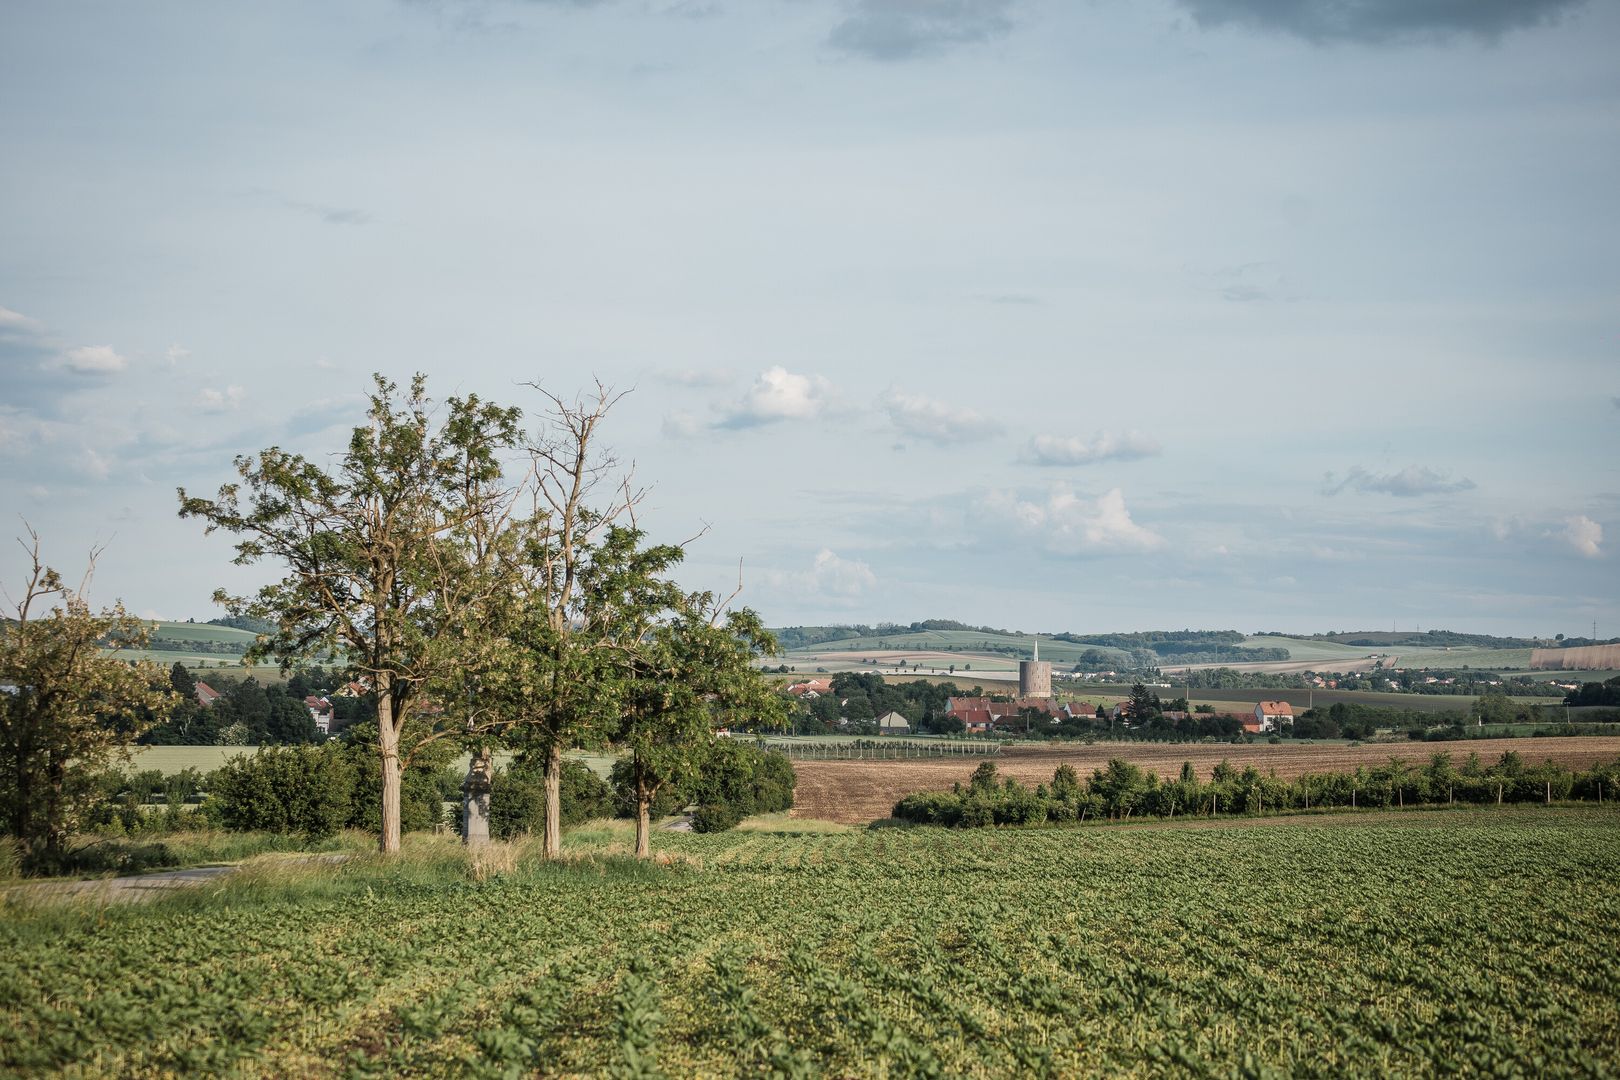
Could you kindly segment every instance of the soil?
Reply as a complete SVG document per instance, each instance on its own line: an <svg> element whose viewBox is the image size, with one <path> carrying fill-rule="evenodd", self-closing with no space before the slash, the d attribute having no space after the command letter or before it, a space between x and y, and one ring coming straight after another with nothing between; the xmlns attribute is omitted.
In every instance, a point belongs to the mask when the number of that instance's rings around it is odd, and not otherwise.
<svg viewBox="0 0 1620 1080"><path fill-rule="evenodd" d="M992 758L1001 773L1030 785L1049 781L1059 764L1070 763L1084 779L1112 758L1122 758L1171 780L1179 774L1183 761L1191 761L1200 779L1207 780L1216 764L1224 759L1241 768L1249 765L1287 779L1307 773L1354 770L1357 766L1381 764L1395 758L1422 763L1436 752L1449 753L1458 764L1475 752L1488 765L1510 750L1531 764L1550 760L1580 770L1620 757L1620 735L1564 738L1515 738L1433 743L1404 741L1353 746L1345 744L1202 744L1098 743L1093 745L1009 746ZM982 758L884 761L794 761L797 778L793 817L857 824L887 818L896 801L915 791L949 789L954 782L966 783Z"/></svg>

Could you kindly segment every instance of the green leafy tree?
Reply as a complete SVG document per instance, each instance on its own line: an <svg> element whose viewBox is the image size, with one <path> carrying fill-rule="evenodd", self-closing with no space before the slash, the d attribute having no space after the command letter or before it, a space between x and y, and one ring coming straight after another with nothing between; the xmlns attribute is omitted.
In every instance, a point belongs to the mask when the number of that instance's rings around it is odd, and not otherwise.
<svg viewBox="0 0 1620 1080"><path fill-rule="evenodd" d="M390 854L401 849L401 769L422 746L466 731L468 717L448 710L429 719L418 716L426 687L451 680L468 665L465 628L478 622L473 609L492 591L468 560L466 536L503 512L511 495L502 485L501 452L517 442L519 412L471 397L449 398L439 416L419 374L401 399L395 384L378 375L365 425L354 430L346 453L329 469L275 446L235 461L242 482L224 485L213 500L180 493L180 514L237 535L237 564L279 563L287 574L250 597L215 596L236 614L268 620L274 627L247 652L252 659L275 655L286 666L303 657L343 654L351 674L363 678L375 693L375 746L380 784L380 847Z"/></svg>
<svg viewBox="0 0 1620 1080"><path fill-rule="evenodd" d="M649 808L662 788L689 780L711 747L716 729L779 714L781 704L751 663L756 654L776 652L776 642L752 609L726 610L726 604L708 592L684 593L666 579L647 571L653 566L671 567L683 554L679 548L649 549L648 566L606 586L620 599L622 661L615 680L621 718L615 741L627 753L630 785L636 800L636 855L650 858ZM630 530L616 530L635 542L640 534Z"/></svg>
<svg viewBox="0 0 1620 1080"><path fill-rule="evenodd" d="M0 625L0 753L0 813L6 833L17 843L24 866L32 871L60 865L67 852L67 842L95 797L95 778L114 760L128 761L128 748L152 716L163 714L175 701L164 671L156 665L103 654L102 647L139 648L145 642L146 626L118 604L95 613L84 596L91 574L74 590L40 560L38 535L28 529L30 570L15 608Z"/></svg>

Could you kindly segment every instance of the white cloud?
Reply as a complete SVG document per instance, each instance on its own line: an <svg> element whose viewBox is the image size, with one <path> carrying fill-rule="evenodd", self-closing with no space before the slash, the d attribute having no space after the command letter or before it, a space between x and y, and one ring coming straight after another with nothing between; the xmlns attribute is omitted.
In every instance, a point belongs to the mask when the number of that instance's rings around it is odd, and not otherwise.
<svg viewBox="0 0 1620 1080"><path fill-rule="evenodd" d="M22 314L4 307L0 307L0 330L18 330L32 333L37 332L41 329L41 323Z"/></svg>
<svg viewBox="0 0 1620 1080"><path fill-rule="evenodd" d="M222 412L239 408L245 397L245 389L238 385L231 385L222 390L211 388L204 388L200 390L197 403L205 412Z"/></svg>
<svg viewBox="0 0 1620 1080"><path fill-rule="evenodd" d="M908 394L891 387L878 398L878 405L887 412L896 429L907 436L943 444L980 440L994 437L1002 432L1000 424L973 409L955 406L925 396Z"/></svg>
<svg viewBox="0 0 1620 1080"><path fill-rule="evenodd" d="M828 548L822 548L815 556L809 570L793 572L771 571L764 574L765 585L799 596L827 598L852 599L863 595L876 586L877 577L866 562L853 559L845 559Z"/></svg>
<svg viewBox="0 0 1620 1080"><path fill-rule="evenodd" d="M62 368L81 374L98 375L111 374L125 370L128 365L128 360L109 345L83 346L68 350L57 357L51 366Z"/></svg>
<svg viewBox="0 0 1620 1080"><path fill-rule="evenodd" d="M716 426L732 428L753 427L785 420L812 419L819 415L830 402L832 393L831 385L823 377L794 374L779 366L774 366L760 374L746 393L732 406L724 410Z"/></svg>
<svg viewBox="0 0 1620 1080"><path fill-rule="evenodd" d="M1558 535L1582 556L1590 558L1600 557L1604 530L1601 524L1584 515L1568 517L1565 521L1565 528Z"/></svg>
<svg viewBox="0 0 1620 1080"><path fill-rule="evenodd" d="M1151 437L1135 432L1118 434L1103 432L1088 441L1076 436L1041 435L1032 438L1024 454L1024 461L1043 466L1072 466L1112 460L1134 460L1157 455L1161 452L1161 445Z"/></svg>
<svg viewBox="0 0 1620 1080"><path fill-rule="evenodd" d="M1041 503L1004 498L992 500L1011 513L1022 531L1038 536L1044 547L1053 553L1067 555L1142 553L1159 549L1166 544L1162 536L1134 522L1126 506L1122 490L1115 487L1094 500L1077 494L1065 485L1057 485Z"/></svg>

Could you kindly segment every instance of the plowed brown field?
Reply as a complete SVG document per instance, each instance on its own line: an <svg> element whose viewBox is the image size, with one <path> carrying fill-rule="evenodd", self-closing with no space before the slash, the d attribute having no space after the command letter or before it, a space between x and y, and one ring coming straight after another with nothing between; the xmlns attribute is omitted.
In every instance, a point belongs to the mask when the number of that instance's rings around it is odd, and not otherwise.
<svg viewBox="0 0 1620 1080"><path fill-rule="evenodd" d="M1436 752L1450 753L1459 765L1473 751L1488 765L1507 751L1516 752L1529 763L1551 760L1579 769L1620 756L1620 736L1593 737L1496 739L1437 743L1410 742L1349 745L1273 745L1101 743L1092 746L1008 747L993 759L1002 773L1031 785L1049 780L1060 763L1069 763L1085 778L1112 758L1123 758L1170 780L1178 775L1183 762L1191 760L1200 779L1206 780L1221 759L1290 778L1306 773L1354 770L1357 766L1384 763L1393 757L1422 762ZM948 789L955 781L967 782L978 762L956 759L897 761L798 761L793 764L798 777L793 816L856 824L888 817L895 802L912 791Z"/></svg>

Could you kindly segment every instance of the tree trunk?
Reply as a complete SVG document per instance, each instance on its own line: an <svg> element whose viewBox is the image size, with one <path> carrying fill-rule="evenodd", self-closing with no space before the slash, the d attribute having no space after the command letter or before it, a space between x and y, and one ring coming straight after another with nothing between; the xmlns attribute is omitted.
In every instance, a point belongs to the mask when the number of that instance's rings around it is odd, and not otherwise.
<svg viewBox="0 0 1620 1080"><path fill-rule="evenodd" d="M638 792L637 805L637 815L635 839L635 854L638 859L650 859L650 809L651 797L643 793Z"/></svg>
<svg viewBox="0 0 1620 1080"><path fill-rule="evenodd" d="M399 730L395 723L391 690L385 678L379 691L378 704L378 746L381 757L381 800L380 811L381 823L380 850L386 854L398 854L401 849L401 772L399 754Z"/></svg>
<svg viewBox="0 0 1620 1080"><path fill-rule="evenodd" d="M560 786L563 761L561 743L555 743L549 748L544 773L545 813L543 851L546 858L559 858L561 854L560 839Z"/></svg>

